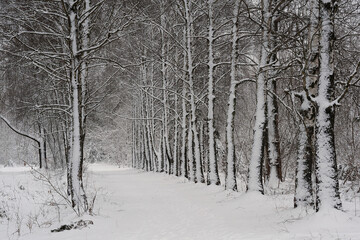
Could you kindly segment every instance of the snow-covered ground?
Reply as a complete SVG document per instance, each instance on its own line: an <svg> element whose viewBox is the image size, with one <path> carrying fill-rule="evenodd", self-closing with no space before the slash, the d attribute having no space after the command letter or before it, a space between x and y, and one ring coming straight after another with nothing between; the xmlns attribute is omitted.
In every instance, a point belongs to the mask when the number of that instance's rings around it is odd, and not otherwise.
<svg viewBox="0 0 360 240"><path fill-rule="evenodd" d="M96 199L94 207L95 216L84 216L79 218L51 188L47 187L46 182L34 179L33 174L25 169L19 171L0 168L0 217L3 210L3 215L0 219L0 239L54 240L67 239L146 240L177 239L186 240L197 239L201 240L284 239L360 239L360 211L355 211L355 202L344 202L344 207L347 212L333 211L314 214L310 211L306 214L305 210L293 209L292 204L293 195L284 195L264 196L254 193L247 194L224 191L222 187L190 183L184 179L157 173L148 173L126 168L119 168L115 166L97 164L88 166L87 175L87 182L90 200L96 194ZM82 229L75 229L52 234L50 230L79 219L91 220L95 223ZM63 183L53 178L59 188Z"/></svg>

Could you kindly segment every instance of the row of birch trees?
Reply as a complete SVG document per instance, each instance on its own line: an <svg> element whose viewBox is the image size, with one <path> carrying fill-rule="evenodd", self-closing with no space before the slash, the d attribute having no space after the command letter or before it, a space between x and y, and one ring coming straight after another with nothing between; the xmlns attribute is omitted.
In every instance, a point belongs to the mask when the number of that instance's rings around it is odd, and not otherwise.
<svg viewBox="0 0 360 240"><path fill-rule="evenodd" d="M352 0L288 0L226 0L155 0L151 1L75 0L39 1L5 0L0 2L1 101L0 112L1 118L12 131L34 142L40 168L65 168L67 175L66 198L79 214L91 211L83 183L84 164L94 153L93 148L99 143L89 140L89 133L104 137L105 129L117 127L131 147L131 163L133 167L148 171L163 172L186 178L192 182L213 185L223 184L226 190L244 190L265 194L274 192L287 178L295 181L294 207L327 208L342 208L339 193L339 179L350 180L360 179L359 144L360 116L359 87L359 2ZM117 147L118 141L105 144Z"/></svg>
<svg viewBox="0 0 360 240"><path fill-rule="evenodd" d="M284 158L281 142L290 136L281 136L282 126L279 119L293 123L291 127L297 131L294 141L296 156L295 193L294 206L309 207L317 209L341 208L339 189L339 175L335 139L335 110L352 90L359 86L359 48L358 39L359 23L358 12L358 3L352 1L320 0L298 1L264 0L259 2L239 0L229 1L199 1L185 0L172 2L161 0L153 2L159 10L155 13L142 10L141 19L147 41L138 46L142 52L136 84L136 99L133 103L132 120L132 167L183 176L195 182L220 185L219 168L225 172L224 188L236 191L241 171L246 175L245 183L247 191L264 192L267 188L276 189L285 178L283 171L288 159ZM251 104L251 98L255 99L252 139L251 156L245 163L241 161L241 140L235 139L234 134L239 126L235 125L236 112L240 110L235 103L239 97L238 90L253 85L256 94L247 92L249 101L241 104ZM216 96L220 104L216 109ZM340 61L347 61L346 67ZM239 119L238 124L245 124Z"/></svg>

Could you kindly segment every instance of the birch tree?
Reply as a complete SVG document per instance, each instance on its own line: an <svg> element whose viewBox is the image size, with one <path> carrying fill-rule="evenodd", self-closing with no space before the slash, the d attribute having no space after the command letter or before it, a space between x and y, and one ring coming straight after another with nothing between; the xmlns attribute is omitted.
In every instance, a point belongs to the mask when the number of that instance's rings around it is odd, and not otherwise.
<svg viewBox="0 0 360 240"><path fill-rule="evenodd" d="M187 62L188 82L190 98L190 105L191 123L188 128L192 130L188 132L188 152L189 150L188 158L190 166L193 158L195 162L195 169L193 169L195 172L194 176L191 180L195 182L204 182L205 180L203 174L202 163L201 165L200 145L198 131L196 127L196 123L197 119L196 114L195 93L194 89L193 74L194 66L193 62L192 49L193 27L193 19L191 14L192 4L192 0L184 0L185 15L186 23L186 35L187 43L186 41L187 57ZM189 169L190 171L189 175L192 176L191 167Z"/></svg>
<svg viewBox="0 0 360 240"><path fill-rule="evenodd" d="M277 90L276 71L272 68L276 68L276 64L279 46L280 44L277 39L278 24L281 17L279 13L283 8L283 6L286 6L286 3L281 4L278 0L273 0L269 6L271 14L267 24L268 29L269 47L270 51L268 60L271 69L268 71L267 78L270 79L267 83L266 108L267 122L267 127L268 161L269 165L268 182L268 186L272 188L276 188L281 180L282 178L281 170L280 147L280 141L278 125L279 120L278 111L278 105L276 96L277 94Z"/></svg>
<svg viewBox="0 0 360 240"><path fill-rule="evenodd" d="M316 187L319 204L318 208L328 209L329 208L341 208L341 204L339 192L339 187L336 156L335 147L334 130L335 110L335 106L332 102L335 91L333 69L334 20L337 6L337 0L321 0L319 8L321 29L320 30L320 68L319 77L318 94L315 100L317 105L316 128L315 126L316 138L315 148L316 150L316 167L317 189Z"/></svg>
<svg viewBox="0 0 360 240"><path fill-rule="evenodd" d="M215 68L213 47L214 41L213 16L213 7L214 1L210 0L208 2L208 16L209 20L208 39L208 67L209 71L208 76L208 126L209 142L208 140L209 156L208 166L207 183L209 185L213 184L220 185L220 181L218 171L218 167L215 143L214 130L215 132L214 125L214 98L215 100L214 91L214 72Z"/></svg>
<svg viewBox="0 0 360 240"><path fill-rule="evenodd" d="M230 74L231 78L229 94L228 107L227 119L226 138L227 143L226 146L227 159L226 164L226 174L225 189L230 189L236 191L237 189L236 175L235 160L236 160L234 142L234 119L235 115L236 93L236 88L239 83L236 78L237 50L238 38L237 33L238 29L238 18L240 3L240 1L236 0L233 12L232 27L232 37L231 60L231 72Z"/></svg>
<svg viewBox="0 0 360 240"><path fill-rule="evenodd" d="M267 86L265 74L265 68L268 63L269 55L269 38L268 26L270 18L271 12L269 2L268 0L262 0L262 33L261 56L259 62L258 72L256 84L257 89L256 92L256 108L254 130L254 137L251 156L249 170L248 184L247 187L248 191L257 191L263 194L264 193L262 177L263 168L264 144L265 137L264 132L266 121L265 106L266 108L266 86Z"/></svg>
<svg viewBox="0 0 360 240"><path fill-rule="evenodd" d="M316 110L315 106L307 97L305 91L298 95L302 103L300 109L300 114L302 118L300 123L299 144L297 160L295 187L294 207L300 206L304 207L307 206L311 206L314 204L313 193L313 187L312 178L313 168L315 161L315 122ZM316 97L319 74L319 31L318 33L319 3L317 0L312 0L310 3L310 22L308 34L308 38L310 51L307 61L306 77L305 80L306 88L311 97Z"/></svg>

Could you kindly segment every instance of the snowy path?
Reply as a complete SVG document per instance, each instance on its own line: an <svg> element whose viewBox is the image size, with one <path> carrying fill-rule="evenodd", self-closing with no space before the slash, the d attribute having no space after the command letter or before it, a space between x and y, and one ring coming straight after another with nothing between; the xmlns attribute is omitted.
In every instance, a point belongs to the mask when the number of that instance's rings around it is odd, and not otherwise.
<svg viewBox="0 0 360 240"><path fill-rule="evenodd" d="M110 221L108 227L109 231L114 231L112 236L123 236L119 239L217 239L248 239L260 233L276 233L271 225L264 226L261 219L255 217L252 219L242 217L245 211L243 206L234 203L229 205L226 201L230 201L231 197L224 200L225 193L221 188L215 187L210 189L201 184L183 184L181 180L164 175L148 173L140 173L133 170L127 170L112 174L96 174L106 185L111 192L111 206L114 209L105 209L109 216L115 217L114 221ZM246 229L249 223L253 226L259 223L259 227L254 229Z"/></svg>
<svg viewBox="0 0 360 240"><path fill-rule="evenodd" d="M277 239L335 239L339 236L343 239L360 239L359 218L351 220L346 216L337 215L338 219L334 222L324 222L322 217L294 221L299 217L299 212L292 210L292 195L272 197L255 194L246 194L224 191L222 187L190 183L183 179L158 173L147 173L131 169L120 169L113 167L104 168L97 166L90 169L88 179L90 185L94 184L99 191L95 206L96 216L83 216L83 220L90 219L95 223L84 229L67 231L51 234L49 230L61 225L56 223L49 228L36 229L33 233L21 235L20 239L35 240L58 240L62 239L79 240L181 240L206 240ZM63 219L62 223L68 223L77 219L73 216Z"/></svg>

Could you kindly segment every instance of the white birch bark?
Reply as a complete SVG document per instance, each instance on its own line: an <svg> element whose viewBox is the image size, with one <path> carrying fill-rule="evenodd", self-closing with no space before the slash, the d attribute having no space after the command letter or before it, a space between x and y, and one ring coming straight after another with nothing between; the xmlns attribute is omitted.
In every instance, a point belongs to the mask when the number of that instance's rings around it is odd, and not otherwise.
<svg viewBox="0 0 360 240"><path fill-rule="evenodd" d="M263 20L264 24L262 30L262 37L261 56L259 66L257 81L257 89L256 98L257 102L256 109L256 116L254 128L254 139L253 143L251 156L249 170L248 185L247 187L248 191L258 191L263 193L262 171L263 155L263 151L264 129L266 121L265 110L266 83L264 67L267 65L268 59L269 50L268 41L268 31L267 24L269 20L270 13L269 4L269 0L263 0Z"/></svg>
<svg viewBox="0 0 360 240"><path fill-rule="evenodd" d="M191 181L195 181L195 175L194 162L193 143L193 137L192 124L191 117L189 117L188 124L188 130L187 137L188 135L187 144L187 150L188 168L188 179Z"/></svg>
<svg viewBox="0 0 360 240"><path fill-rule="evenodd" d="M271 15L269 20L269 24L270 24L268 33L269 35L269 47L271 52L269 58L271 65L271 69L269 72L269 76L271 79L267 85L268 92L266 102L267 100L267 123L268 151L269 171L268 186L271 188L277 188L281 180L281 171L280 148L279 136L278 121L278 110L277 99L274 94L277 94L277 84L274 78L276 73L274 69L276 64L275 63L277 59L277 52L276 48L278 47L277 37L278 25L278 11L273 8L278 4L278 0L273 0L269 8Z"/></svg>
<svg viewBox="0 0 360 240"><path fill-rule="evenodd" d="M188 66L187 71L188 69L188 80L190 97L191 125L192 132L191 136L193 140L194 144L193 148L193 152L195 160L195 178L191 180L195 182L205 182L204 178L203 173L201 162L200 146L198 133L196 125L196 115L195 94L193 84L193 68L194 70L192 55L192 40L193 26L191 14L190 10L191 6L191 0L184 0L185 6L186 25L187 37L187 48Z"/></svg>
<svg viewBox="0 0 360 240"><path fill-rule="evenodd" d="M187 118L187 110L186 105L187 93L186 78L186 74L185 74L187 58L186 57L186 53L184 50L184 57L183 70L184 72L183 76L182 95L182 115L181 126L182 132L181 136L182 140L181 145L181 173L180 173L182 177L187 177L187 164L186 149L187 139L186 141L187 135L187 122L186 124ZM186 41L186 33L184 29L184 44Z"/></svg>
<svg viewBox="0 0 360 240"><path fill-rule="evenodd" d="M267 115L268 119L267 124L268 122L267 128L268 126L268 154L270 169L268 183L269 188L274 188L278 187L280 179L278 175L277 168L279 153L277 150L276 143L277 140L275 136L275 127L276 129L275 122L276 120L274 102L273 104L274 99L273 98L275 97L270 94L267 94ZM268 85L272 85L271 81ZM274 90L271 87L270 90Z"/></svg>
<svg viewBox="0 0 360 240"><path fill-rule="evenodd" d="M239 12L240 0L236 0L233 12L232 25L232 41L231 64L231 71L230 75L231 79L230 85L227 116L226 139L226 170L225 189L230 189L236 191L237 189L236 175L235 160L234 133L234 119L235 115L236 95L236 88L237 84L236 77L236 61L237 41L238 39L237 34L238 12Z"/></svg>
<svg viewBox="0 0 360 240"><path fill-rule="evenodd" d="M213 184L220 185L220 181L218 173L217 159L215 147L215 143L214 134L215 130L214 123L214 101L215 97L214 92L214 68L215 70L214 59L213 44L214 40L213 19L213 6L214 0L209 0L208 3L209 27L208 32L208 70L209 68L208 77L208 132L209 136L208 145L209 152L208 161L208 165L207 184L209 185Z"/></svg>
<svg viewBox="0 0 360 240"><path fill-rule="evenodd" d="M294 202L294 207L301 207L306 208L312 205L314 201L313 202L311 175L311 167L310 170L308 165L307 167L307 158L306 154L309 154L305 147L308 147L308 138L305 126L303 123L300 123L300 132L298 138L298 143L299 145L297 159L296 178Z"/></svg>
<svg viewBox="0 0 360 240"><path fill-rule="evenodd" d="M85 137L85 133L86 129L85 130L86 112L86 104L87 88L88 66L88 62L87 58L88 54L88 51L84 51L82 55L81 70L81 111L82 139L83 143L81 144L84 144ZM90 18L89 13L90 15L90 0L85 0L84 16L82 16L86 19L82 22L82 37L81 35L82 43L82 48L85 50L89 48L90 34L90 30L89 26Z"/></svg>
<svg viewBox="0 0 360 240"><path fill-rule="evenodd" d="M149 121L150 127L150 132L149 130L151 144L152 154L152 160L153 170L157 172L158 170L159 172L158 157L155 148L155 125L154 121L155 113L154 104L154 100L152 97L149 101L150 112L151 120ZM151 88L151 95L154 96L154 65L153 61L150 65L151 67L150 71L151 75L150 74Z"/></svg>
<svg viewBox="0 0 360 240"><path fill-rule="evenodd" d="M175 115L174 120L174 137L173 156L173 163L174 161L173 168L173 174L176 174L174 175L179 176L179 171L178 146L178 119L177 110L178 100L177 91L174 96Z"/></svg>
<svg viewBox="0 0 360 240"><path fill-rule="evenodd" d="M83 188L82 177L81 147L81 127L80 110L81 103L79 100L80 96L79 95L79 88L80 84L78 77L78 71L77 71L79 62L78 59L78 35L77 16L76 7L74 6L75 2L73 0L69 0L69 6L70 32L71 52L72 56L71 67L71 80L72 102L72 145L71 152L72 150L71 159L72 183L73 204L79 211L87 211L87 202L85 193Z"/></svg>
<svg viewBox="0 0 360 240"><path fill-rule="evenodd" d="M165 147L164 152L164 165L165 171L169 173L170 175L171 169L171 164L172 160L170 144L169 138L168 123L168 104L167 93L168 95L167 86L167 77L166 54L166 50L165 37L163 28L166 28L166 23L165 14L161 14L161 23L162 29L160 30L161 32L161 50L162 66L161 66L163 90L163 122ZM163 13L164 9L164 1L161 1L161 10Z"/></svg>
<svg viewBox="0 0 360 240"><path fill-rule="evenodd" d="M314 104L310 101L304 90L300 96L301 103L300 110L302 121L300 126L299 141L295 186L294 207L310 207L314 205L313 192L313 185L312 181L313 175L313 168L315 161L314 157L315 141L314 133L315 125L315 109ZM318 90L317 86L319 77L319 35L318 31L319 13L319 0L311 0L309 5L310 13L310 23L308 36L310 48L310 54L307 65L305 83L305 89L311 97L315 97Z"/></svg>
<svg viewBox="0 0 360 240"><path fill-rule="evenodd" d="M316 98L316 102L318 106L318 114L316 120L316 168L318 204L318 210L324 210L334 208L341 208L341 202L339 194L339 187L334 136L334 130L335 106L331 103L333 99L335 90L334 77L333 54L334 32L334 18L337 1L335 0L320 0L321 37L320 40L320 71L318 96Z"/></svg>

